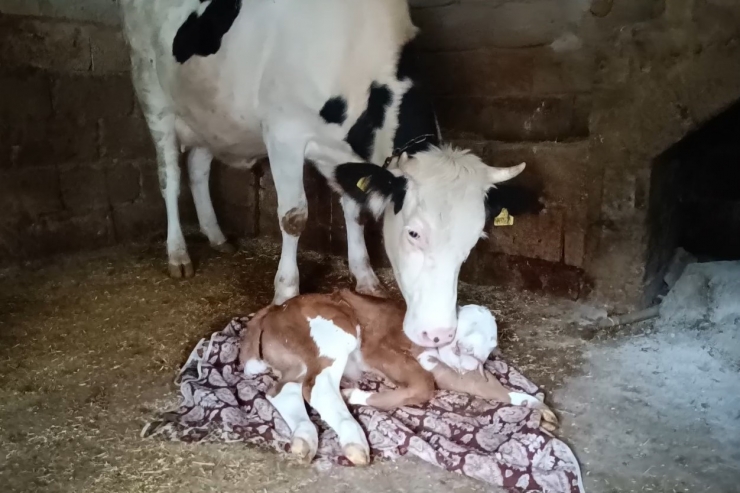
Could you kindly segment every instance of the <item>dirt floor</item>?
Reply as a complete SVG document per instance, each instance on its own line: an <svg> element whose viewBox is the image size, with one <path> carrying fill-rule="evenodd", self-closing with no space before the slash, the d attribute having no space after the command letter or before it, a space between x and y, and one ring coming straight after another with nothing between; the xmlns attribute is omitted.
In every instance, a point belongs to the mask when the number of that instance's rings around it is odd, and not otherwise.
<svg viewBox="0 0 740 493"><path fill-rule="evenodd" d="M302 492L462 492L492 491L489 486L435 469L413 459L374 464L366 469L338 468L322 471L294 463L271 452L239 445L187 445L139 439L139 431L156 410L172 404L176 394L173 378L198 340L221 328L230 317L255 311L271 301L273 277L278 259L274 246L249 242L234 256L214 254L203 244L191 240L191 252L199 262L196 278L174 281L165 276L165 258L162 246L130 247L55 259L0 271L0 482L3 492ZM462 285L459 301L484 303L498 314L501 348L508 358L545 389L564 421L560 435L581 459L587 491L609 493L633 491L730 493L740 491L740 381L737 364L717 358L693 336L660 333L646 325L598 333L583 324L594 308L534 294ZM326 291L349 282L343 261L306 254L300 257L302 291Z"/></svg>

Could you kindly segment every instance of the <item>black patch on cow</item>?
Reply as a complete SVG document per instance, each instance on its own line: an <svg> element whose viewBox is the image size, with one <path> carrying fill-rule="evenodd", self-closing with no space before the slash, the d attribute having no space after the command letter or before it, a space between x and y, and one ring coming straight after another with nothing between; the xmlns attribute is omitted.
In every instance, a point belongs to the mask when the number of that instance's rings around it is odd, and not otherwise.
<svg viewBox="0 0 740 493"><path fill-rule="evenodd" d="M531 214L535 215L540 213L544 207L540 200L539 194L533 190L519 185L511 184L503 184L496 187L491 187L488 191L485 200L485 204L487 221L491 220L500 214L502 209L506 208L511 216L516 216L526 214Z"/></svg>
<svg viewBox="0 0 740 493"><path fill-rule="evenodd" d="M366 160L370 159L373 146L375 133L377 129L383 126L385 119L386 111L392 100L392 94L390 90L387 86L373 82L370 89L368 100L368 104L365 110L350 129L345 140L352 148L357 155Z"/></svg>
<svg viewBox="0 0 740 493"><path fill-rule="evenodd" d="M396 70L396 78L399 80L403 80L407 78L414 80L418 79L417 70L417 66L415 54L415 50L413 40L411 40L403 46L400 52Z"/></svg>
<svg viewBox="0 0 740 493"><path fill-rule="evenodd" d="M326 123L342 125L347 118L347 104L344 98L340 96L335 96L326 101L320 112L320 115Z"/></svg>
<svg viewBox="0 0 740 493"><path fill-rule="evenodd" d="M192 57L197 56L205 57L217 53L221 46L222 37L229 31L241 8L241 0L213 0L199 17L196 12L191 13L178 30L174 38L172 52L177 62L184 63Z"/></svg>
<svg viewBox="0 0 740 493"><path fill-rule="evenodd" d="M431 145L438 146L440 141L434 110L430 99L423 88L416 58L415 42L411 40L402 47L397 64L396 76L400 81L407 80L413 84L405 93L399 106L398 125L393 144L395 153L406 152L410 155L427 150Z"/></svg>
<svg viewBox="0 0 740 493"><path fill-rule="evenodd" d="M415 84L405 92L399 107L398 126L394 138L393 144L395 152L406 152L410 155L423 151L428 150L430 146L439 146L440 140L437 129L435 114L430 100L419 86Z"/></svg>
<svg viewBox="0 0 740 493"><path fill-rule="evenodd" d="M335 167L335 181L347 195L361 205L365 205L373 193L389 198L393 201L396 215L402 209L407 189L407 180L404 176L399 177L382 167L369 163L346 163Z"/></svg>

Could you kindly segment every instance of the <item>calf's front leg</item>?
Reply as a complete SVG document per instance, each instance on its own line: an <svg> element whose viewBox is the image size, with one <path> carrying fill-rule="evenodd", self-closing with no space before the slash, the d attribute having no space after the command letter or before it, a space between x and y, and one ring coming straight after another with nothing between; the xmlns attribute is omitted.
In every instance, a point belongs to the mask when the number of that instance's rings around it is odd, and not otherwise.
<svg viewBox="0 0 740 493"><path fill-rule="evenodd" d="M367 354L363 355L366 364L379 371L396 385L397 389L379 392L369 392L354 388L344 390L343 394L350 405L367 405L383 410L391 410L402 406L421 405L432 399L434 395L435 385L432 375L426 371L412 358L401 352L385 348L377 355Z"/></svg>
<svg viewBox="0 0 740 493"><path fill-rule="evenodd" d="M347 356L337 358L328 366L315 375L306 375L303 389L304 397L323 419L337 434L345 456L355 465L368 465L370 460L370 454L368 442L363 430L350 413L341 395L339 386L347 361Z"/></svg>
<svg viewBox="0 0 740 493"><path fill-rule="evenodd" d="M548 406L536 398L525 393L507 390L487 369L482 372L472 371L460 373L442 363L438 363L430 370L438 389L466 393L490 400L537 409L541 411L543 420L542 427L553 432L558 426L558 418Z"/></svg>
<svg viewBox="0 0 740 493"><path fill-rule="evenodd" d="M306 409L302 391L302 383L294 382L285 382L275 396L268 395L267 398L279 413L292 432L291 443L291 453L306 462L311 462L316 454L318 447L318 433L315 425L311 422Z"/></svg>

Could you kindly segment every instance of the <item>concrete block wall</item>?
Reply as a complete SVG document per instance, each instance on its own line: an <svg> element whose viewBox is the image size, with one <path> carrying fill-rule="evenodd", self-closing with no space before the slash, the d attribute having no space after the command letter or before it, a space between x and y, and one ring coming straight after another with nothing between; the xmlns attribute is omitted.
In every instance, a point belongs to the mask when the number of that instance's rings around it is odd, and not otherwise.
<svg viewBox="0 0 740 493"><path fill-rule="evenodd" d="M95 248L122 242L165 236L166 216L159 188L154 150L131 84L128 50L118 27L115 3L103 4L109 9L85 10L82 1L66 11L72 18L25 16L0 14L0 209L0 263L50 254ZM223 168L216 164L211 175L215 206L226 230L235 235L254 235L255 181L253 173ZM181 214L186 226L195 227L197 223L184 169ZM17 3L19 12L58 15L64 3L41 2L41 11L33 11L31 3Z"/></svg>

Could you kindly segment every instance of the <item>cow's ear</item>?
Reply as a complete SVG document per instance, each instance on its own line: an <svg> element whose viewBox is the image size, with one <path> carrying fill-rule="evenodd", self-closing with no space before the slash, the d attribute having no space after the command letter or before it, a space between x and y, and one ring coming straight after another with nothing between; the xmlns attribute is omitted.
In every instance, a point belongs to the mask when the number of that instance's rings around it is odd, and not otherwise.
<svg viewBox="0 0 740 493"><path fill-rule="evenodd" d="M486 194L485 204L487 220L491 220L499 215L504 207L506 208L509 214L513 216L528 214L538 215L544 208L544 204L540 200L540 195L533 190L519 185L506 184L495 187L491 187Z"/></svg>
<svg viewBox="0 0 740 493"><path fill-rule="evenodd" d="M334 171L334 179L340 190L373 214L376 218L381 215L390 201L394 203L394 211L396 215L402 209L408 183L405 177L396 175L385 168L369 163L345 163L336 167Z"/></svg>

